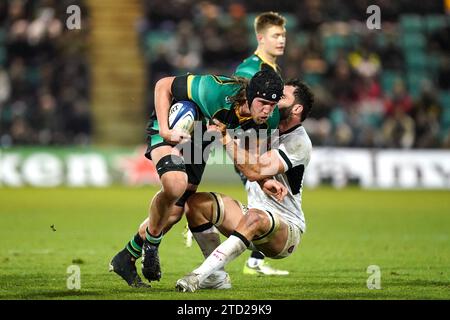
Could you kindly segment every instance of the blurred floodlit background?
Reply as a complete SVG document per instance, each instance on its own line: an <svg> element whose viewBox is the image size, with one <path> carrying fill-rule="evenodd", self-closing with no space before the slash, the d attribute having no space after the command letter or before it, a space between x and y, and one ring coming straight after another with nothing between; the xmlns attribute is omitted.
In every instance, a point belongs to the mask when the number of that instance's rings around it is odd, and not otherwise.
<svg viewBox="0 0 450 320"><path fill-rule="evenodd" d="M130 184L157 183L157 178L150 163L143 158L145 139L145 124L153 107L153 88L157 80L164 76L190 73L209 73L231 75L238 64L256 49L253 18L263 11L276 11L286 16L288 37L285 55L279 61L284 78L301 77L315 90L316 102L311 116L304 124L317 150L308 184L313 185L329 180L338 187L354 182L364 186L391 186L449 188L448 170L450 141L450 30L449 1L370 1L316 0L294 1L232 1L159 0L101 1L1 0L0 5L0 162L0 185L108 185L117 180ZM377 4L381 11L381 29L369 30L366 24L368 17L367 6ZM69 29L67 23L73 12L67 10L72 4L80 8L80 29ZM388 168L389 174L385 177L376 170L381 165ZM429 167L422 166L425 158L434 163Z"/></svg>

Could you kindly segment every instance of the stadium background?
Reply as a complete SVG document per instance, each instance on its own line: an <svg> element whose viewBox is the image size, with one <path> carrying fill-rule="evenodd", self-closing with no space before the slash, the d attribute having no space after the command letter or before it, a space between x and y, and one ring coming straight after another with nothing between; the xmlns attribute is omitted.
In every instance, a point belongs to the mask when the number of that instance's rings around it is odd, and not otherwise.
<svg viewBox="0 0 450 320"><path fill-rule="evenodd" d="M110 255L123 244L146 213L147 200L154 194L158 180L153 167L143 156L145 123L153 107L153 86L160 77L188 72L232 74L236 66L256 48L252 21L258 13L271 10L282 13L287 19L287 45L284 57L279 60L284 78L300 76L313 88L317 100L311 116L304 124L315 146L310 177L306 176L306 214L315 229L298 260L279 262L281 266L315 274L299 293L286 296L282 289L275 289L273 298L448 298L449 275L448 232L450 225L449 181L450 144L450 2L445 0L423 1L330 1L316 0L294 1L253 1L135 0L123 2L95 1L10 0L0 2L0 206L2 234L0 270L1 298L80 298L119 297L100 286L105 280L117 291L121 284L102 269ZM379 261L390 264L389 276L395 289L376 296L364 289L368 263L354 260L355 255L364 256L365 249L377 251ZM230 164L208 166L203 188L229 193L242 200L245 196ZM86 295L68 294L65 288L65 266L73 262L87 269L86 283L93 282ZM366 8L374 3L381 8L381 30L368 30ZM68 30L66 23L71 14L66 11L71 4L81 7L81 30ZM166 250L175 255L185 250L180 235L182 226L177 226ZM35 243L27 249L19 243L29 226L26 220L38 229L29 232ZM263 294L243 290L233 298L264 298ZM236 262L233 266L238 281L254 289L251 283L237 274L240 268ZM38 272L34 273L23 265L28 253ZM344 242L344 252L337 246L335 253L327 244L338 240ZM127 291L121 297L136 298L148 296ZM173 278L190 269L186 267L168 274ZM338 261L330 270L325 267L333 256ZM299 285L296 272L287 285ZM402 189L430 188L430 191L398 191ZM58 232L46 234L51 224L55 224ZM193 265L198 262L199 255L191 252ZM21 273L25 274L16 284L10 281ZM366 244L366 248L350 246L358 241ZM102 256L102 242L107 244L107 255ZM99 225L111 230L111 234L98 229ZM359 287L345 277L359 280ZM230 298L225 293L212 298ZM62 243L69 238L70 250ZM351 268L343 260L354 261ZM162 298L175 298L162 292ZM352 184L363 187L342 188ZM328 224L340 226L339 232ZM269 280L277 288L277 280ZM328 189L329 184L340 189Z"/></svg>

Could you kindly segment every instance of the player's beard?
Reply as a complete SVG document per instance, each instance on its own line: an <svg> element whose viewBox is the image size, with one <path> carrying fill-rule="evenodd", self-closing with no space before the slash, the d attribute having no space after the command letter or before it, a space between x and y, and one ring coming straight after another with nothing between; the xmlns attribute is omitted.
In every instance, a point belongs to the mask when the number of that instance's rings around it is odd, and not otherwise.
<svg viewBox="0 0 450 320"><path fill-rule="evenodd" d="M289 118L291 114L293 108L293 104L292 106L284 108L279 108L280 118L280 120L285 120Z"/></svg>

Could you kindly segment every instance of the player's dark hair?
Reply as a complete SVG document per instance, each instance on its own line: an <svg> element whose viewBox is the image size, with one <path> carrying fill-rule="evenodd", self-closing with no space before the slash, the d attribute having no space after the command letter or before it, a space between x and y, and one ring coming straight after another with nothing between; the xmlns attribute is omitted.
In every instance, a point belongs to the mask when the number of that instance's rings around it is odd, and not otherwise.
<svg viewBox="0 0 450 320"><path fill-rule="evenodd" d="M303 107L301 118L302 123L309 115L313 106L314 100L314 95L308 85L298 79L291 79L285 82L285 86L291 86L295 87L294 94L295 98L295 102L301 104Z"/></svg>
<svg viewBox="0 0 450 320"><path fill-rule="evenodd" d="M239 84L241 88L238 93L231 97L230 98L231 104L232 102L233 107L237 107L242 105L245 104L247 97L246 93L249 82L249 79L242 77L237 76L233 76L232 79L234 81L238 84Z"/></svg>
<svg viewBox="0 0 450 320"><path fill-rule="evenodd" d="M255 18L254 23L255 33L257 34L262 32L267 28L271 26L277 26L284 27L286 23L286 19L281 15L278 13L270 11L271 12L266 12L262 13Z"/></svg>

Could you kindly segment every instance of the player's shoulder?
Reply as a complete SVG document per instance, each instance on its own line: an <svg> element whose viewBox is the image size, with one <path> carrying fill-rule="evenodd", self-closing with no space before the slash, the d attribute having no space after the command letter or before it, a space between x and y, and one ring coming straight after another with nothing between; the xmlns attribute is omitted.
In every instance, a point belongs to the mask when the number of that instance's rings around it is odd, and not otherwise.
<svg viewBox="0 0 450 320"><path fill-rule="evenodd" d="M223 92L227 92L227 94L239 91L243 84L238 81L236 77L233 77L222 75L205 74L207 75L197 75L192 82L197 87L200 89L205 90L212 94L216 91Z"/></svg>
<svg viewBox="0 0 450 320"><path fill-rule="evenodd" d="M243 60L243 62L236 67L235 75L247 78L251 78L256 72L260 71L261 67L262 61L257 55L253 54L253 55Z"/></svg>
<svg viewBox="0 0 450 320"><path fill-rule="evenodd" d="M291 152L306 151L310 151L312 148L312 143L304 127L300 124L295 126L288 130L280 134L280 143L284 145L286 149L287 149Z"/></svg>
<svg viewBox="0 0 450 320"><path fill-rule="evenodd" d="M239 83L236 77L224 75L206 74L207 75L202 75L201 78L205 81L209 82L214 83L217 85L239 85Z"/></svg>
<svg viewBox="0 0 450 320"><path fill-rule="evenodd" d="M252 55L243 60L243 61L238 67L239 69L239 66L249 65L253 64L257 65L261 63L262 61L262 60L258 55L254 54L252 54Z"/></svg>

